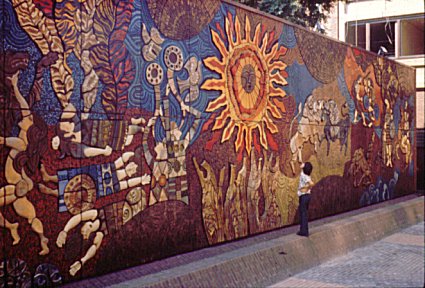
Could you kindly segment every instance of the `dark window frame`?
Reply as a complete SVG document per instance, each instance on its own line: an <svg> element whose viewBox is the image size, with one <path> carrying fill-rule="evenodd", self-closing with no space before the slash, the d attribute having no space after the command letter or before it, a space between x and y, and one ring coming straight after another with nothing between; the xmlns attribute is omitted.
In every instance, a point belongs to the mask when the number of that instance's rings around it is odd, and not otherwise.
<svg viewBox="0 0 425 288"><path fill-rule="evenodd" d="M354 21L349 21L345 23L345 42L352 44L348 40L349 38L348 33L350 25L352 27L357 25L359 26L361 25L382 23L391 22L396 22L406 20L425 19L425 14L421 13L416 14L402 15L382 18L365 19ZM398 59L420 58L425 57L425 54L401 55L401 36L402 31L401 24L398 28L399 37L398 42L396 38L395 41L395 50L398 50L400 55L397 56L397 60ZM368 40L366 36L366 47L371 47L370 36L371 38L370 32ZM395 58L394 56L390 56L390 58ZM394 35L396 32L394 30ZM359 47L364 49L364 47ZM395 38L395 34L394 37Z"/></svg>

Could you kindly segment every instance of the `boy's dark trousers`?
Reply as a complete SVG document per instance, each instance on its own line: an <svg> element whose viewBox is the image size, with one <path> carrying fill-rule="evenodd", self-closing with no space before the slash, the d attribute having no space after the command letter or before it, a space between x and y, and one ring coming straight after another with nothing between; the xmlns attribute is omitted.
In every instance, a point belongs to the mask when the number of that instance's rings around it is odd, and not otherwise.
<svg viewBox="0 0 425 288"><path fill-rule="evenodd" d="M304 236L308 236L309 235L308 226L308 209L310 201L311 195L309 194L305 194L301 196L300 195L299 200L300 224L300 229L299 234Z"/></svg>

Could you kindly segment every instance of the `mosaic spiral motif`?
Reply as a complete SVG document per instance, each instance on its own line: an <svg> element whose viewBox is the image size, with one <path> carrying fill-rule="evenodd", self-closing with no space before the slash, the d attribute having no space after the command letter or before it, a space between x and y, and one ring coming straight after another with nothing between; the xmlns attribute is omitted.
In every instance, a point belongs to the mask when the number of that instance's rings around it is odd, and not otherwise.
<svg viewBox="0 0 425 288"><path fill-rule="evenodd" d="M75 176L69 181L65 188L64 200L69 212L74 215L76 215L84 211L86 211L94 207L94 204L96 200L96 189L95 184L91 177L85 174Z"/></svg>

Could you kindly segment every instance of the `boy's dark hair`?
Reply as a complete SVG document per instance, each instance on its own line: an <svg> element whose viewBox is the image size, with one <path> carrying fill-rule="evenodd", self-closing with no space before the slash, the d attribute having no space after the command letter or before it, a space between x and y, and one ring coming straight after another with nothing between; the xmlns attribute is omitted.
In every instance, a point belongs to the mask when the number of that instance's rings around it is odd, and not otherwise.
<svg viewBox="0 0 425 288"><path fill-rule="evenodd" d="M310 162L306 162L304 165L303 169L303 173L309 176L310 176L313 169L313 167L311 163Z"/></svg>

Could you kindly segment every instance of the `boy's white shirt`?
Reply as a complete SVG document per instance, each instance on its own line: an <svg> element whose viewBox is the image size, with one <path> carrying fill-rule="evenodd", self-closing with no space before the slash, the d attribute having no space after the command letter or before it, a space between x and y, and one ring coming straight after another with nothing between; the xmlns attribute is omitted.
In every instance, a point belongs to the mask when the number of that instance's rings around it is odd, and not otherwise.
<svg viewBox="0 0 425 288"><path fill-rule="evenodd" d="M311 189L305 192L301 192L301 189L306 186L307 186L308 183L311 182L311 177L303 173L303 171L301 171L299 184L297 194L299 196L301 196L305 194L310 194L311 190Z"/></svg>

